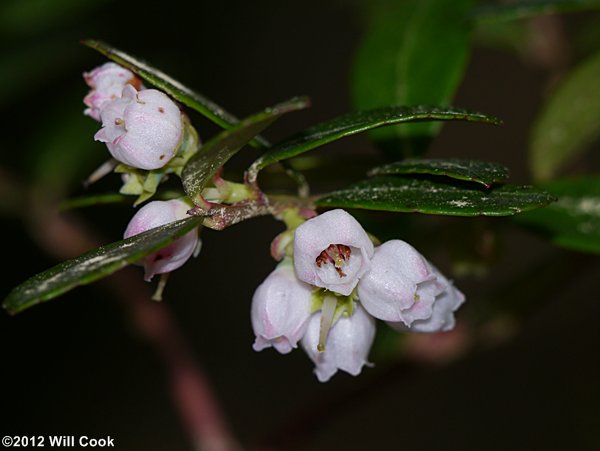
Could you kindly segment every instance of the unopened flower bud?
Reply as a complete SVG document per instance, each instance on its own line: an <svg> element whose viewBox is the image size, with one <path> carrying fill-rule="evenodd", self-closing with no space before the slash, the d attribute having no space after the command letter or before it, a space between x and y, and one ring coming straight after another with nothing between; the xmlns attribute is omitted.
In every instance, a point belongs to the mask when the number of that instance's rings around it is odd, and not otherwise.
<svg viewBox="0 0 600 451"><path fill-rule="evenodd" d="M183 122L181 113L178 107L168 96L161 92L153 89L144 90L137 92L133 86L127 85L123 88L122 97L105 103L101 110L101 116L103 128L96 133L95 137L97 141L105 142L112 156L119 161L135 168L150 170L160 168L166 165L175 155L183 134Z"/></svg>
<svg viewBox="0 0 600 451"><path fill-rule="evenodd" d="M124 87L128 84L132 84L135 88L140 89L142 85L140 79L135 76L132 72L112 62L108 62L103 65L96 68L90 72L84 73L84 78L91 90L84 99L84 103L88 107L83 113L100 122L100 112L104 103L120 98Z"/></svg>
<svg viewBox="0 0 600 451"><path fill-rule="evenodd" d="M320 331L320 314L315 314L311 317L305 334L301 342L303 348L315 365L315 374L320 382L327 382L339 369L356 377L360 373L364 365L370 365L367 359L375 334L375 321L358 303L354 308L351 316L342 316L330 330L326 341L325 350L322 352L318 350Z"/></svg>
<svg viewBox="0 0 600 451"><path fill-rule="evenodd" d="M296 278L293 266L287 258L270 274L256 290L252 299L251 314L252 325L256 338L252 349L259 351L272 346L279 352L283 354L289 353L297 344L305 332L310 315L310 307L312 291L312 287Z"/></svg>
<svg viewBox="0 0 600 451"><path fill-rule="evenodd" d="M346 296L350 294L356 286L360 277L370 268L370 260L373 255L373 245L367 234L359 223L349 214L343 210L337 209L322 214L303 223L296 229L294 244L294 262L297 275L299 279L310 284L327 289Z"/></svg>
<svg viewBox="0 0 600 451"><path fill-rule="evenodd" d="M375 253L371 261L371 269L361 280L358 286L358 295L361 303L370 314L379 319L396 322L402 322L409 326L414 320L427 319L432 315L432 309L435 298L444 288L428 265L424 257L406 242L399 240L390 240L375 248Z"/></svg>
<svg viewBox="0 0 600 451"><path fill-rule="evenodd" d="M128 238L154 228L188 217L187 212L191 207L180 198L167 201L152 201L141 208L130 221L124 233L124 238ZM194 229L168 246L147 256L139 263L145 267L145 280L149 281L154 275L170 272L182 266L195 252L199 244L198 229Z"/></svg>
<svg viewBox="0 0 600 451"><path fill-rule="evenodd" d="M452 283L445 278L435 267L428 263L430 270L436 275L437 281L443 288L441 292L435 298L432 309L431 315L425 319L418 319L412 322L409 328L404 322L387 322L390 326L399 331L409 331L430 333L435 332L442 332L452 330L455 325L455 320L454 313L462 304L465 300L464 294L454 287Z"/></svg>

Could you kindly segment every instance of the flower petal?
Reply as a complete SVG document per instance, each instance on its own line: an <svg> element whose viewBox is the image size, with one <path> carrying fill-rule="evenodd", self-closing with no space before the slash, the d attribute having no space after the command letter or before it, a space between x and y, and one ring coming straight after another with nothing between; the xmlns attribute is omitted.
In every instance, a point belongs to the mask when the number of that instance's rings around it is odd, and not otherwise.
<svg viewBox="0 0 600 451"><path fill-rule="evenodd" d="M367 234L359 223L349 214L343 210L337 209L322 214L305 222L296 229L294 244L294 265L299 279L316 286L322 287L343 295L350 295L357 284L359 279L370 267L370 259L373 254L373 245ZM325 262L319 267L317 263L317 258L332 245L342 245L350 249L350 257L343 262L343 266L337 271L333 264Z"/></svg>

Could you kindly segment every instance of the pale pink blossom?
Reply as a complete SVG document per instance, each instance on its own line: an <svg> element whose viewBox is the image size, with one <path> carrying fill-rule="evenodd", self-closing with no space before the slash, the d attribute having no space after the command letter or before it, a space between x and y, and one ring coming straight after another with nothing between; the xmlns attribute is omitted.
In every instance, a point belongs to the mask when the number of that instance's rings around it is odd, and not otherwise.
<svg viewBox="0 0 600 451"><path fill-rule="evenodd" d="M294 241L294 262L297 276L301 281L344 295L350 295L358 283L360 277L370 269L370 262L374 249L371 240L360 224L348 213L341 209L337 209L322 214L303 223L296 229Z"/></svg>
<svg viewBox="0 0 600 451"><path fill-rule="evenodd" d="M387 322L390 326L399 331L409 331L429 333L436 332L445 332L453 329L455 325L455 321L454 312L465 302L465 295L460 291L432 265L428 263L429 269L435 274L438 284L442 287L442 291L436 295L432 308L431 315L426 318L420 319L415 319L412 323L408 324L401 322Z"/></svg>
<svg viewBox="0 0 600 451"><path fill-rule="evenodd" d="M272 346L279 352L283 354L289 353L297 344L304 334L310 317L310 307L312 291L312 287L296 278L291 262L287 259L278 265L276 269L268 276L256 290L252 299L251 314L252 327L256 336L253 349L259 351Z"/></svg>
<svg viewBox="0 0 600 451"><path fill-rule="evenodd" d="M112 62L108 62L101 66L97 67L90 72L84 73L84 78L89 87L92 88L88 94L84 99L84 103L88 107L83 113L100 122L100 112L103 105L108 101L120 98L124 87L129 83L138 89L142 87L140 79L135 76L132 72Z"/></svg>
<svg viewBox="0 0 600 451"><path fill-rule="evenodd" d="M149 281L154 275L170 272L180 267L192 256L199 246L198 229L194 229L176 240L168 246L145 257L139 264L143 265L145 270L145 280ZM128 238L154 228L189 217L186 212L191 208L184 200L174 199L167 201L153 201L140 208L130 221L124 233L124 238Z"/></svg>
<svg viewBox="0 0 600 451"><path fill-rule="evenodd" d="M132 85L126 85L123 89L121 97L104 103L101 110L101 116L103 128L96 133L95 137L97 141L105 142L111 155L117 160L132 167L149 170L161 168L167 164L175 155L181 140L183 132L183 122L181 112L175 103L162 92L152 89L137 91Z"/></svg>
<svg viewBox="0 0 600 451"><path fill-rule="evenodd" d="M443 291L444 286L430 267L424 257L406 242L399 240L392 240L384 243L376 248L371 263L371 270L362 277L358 286L358 295L361 303L370 314L379 319L395 322L402 322L409 327L413 321L427 319L431 317L436 296Z"/></svg>
<svg viewBox="0 0 600 451"><path fill-rule="evenodd" d="M370 366L368 355L375 336L375 321L359 304L355 304L352 316L342 316L333 326L330 330L325 345L325 350L322 352L318 350L320 331L320 314L315 314L311 317L305 334L301 341L302 346L310 358L315 364L315 374L320 382L327 382L339 369L355 376L359 375L364 365Z"/></svg>

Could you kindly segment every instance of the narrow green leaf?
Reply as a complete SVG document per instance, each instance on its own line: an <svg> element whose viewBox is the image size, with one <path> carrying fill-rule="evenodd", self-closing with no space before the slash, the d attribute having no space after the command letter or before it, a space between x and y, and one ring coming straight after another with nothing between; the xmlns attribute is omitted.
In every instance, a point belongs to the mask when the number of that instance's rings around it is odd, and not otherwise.
<svg viewBox="0 0 600 451"><path fill-rule="evenodd" d="M493 184L503 182L508 178L509 174L508 168L497 163L460 159L407 159L400 161L377 167L369 171L368 175L372 176L381 175L408 174L427 174L444 176L461 180L476 182L481 184L488 188Z"/></svg>
<svg viewBox="0 0 600 451"><path fill-rule="evenodd" d="M401 2L392 2L393 7L381 9L374 17L357 52L353 66L351 85L354 105L359 111L392 104L403 105L449 105L462 78L468 58L471 34L470 24L465 19L473 4L473 0L405 0ZM382 148L395 157L422 154L431 139L441 128L441 123L420 123L382 129L372 132L372 136Z"/></svg>
<svg viewBox="0 0 600 451"><path fill-rule="evenodd" d="M78 197L65 200L61 203L59 207L61 211L62 211L99 205L122 203L127 203L132 204L135 199L130 196L123 195L118 193L104 193L102 194L98 194Z"/></svg>
<svg viewBox="0 0 600 451"><path fill-rule="evenodd" d="M526 213L515 218L519 224L529 227L548 237L553 243L566 248L600 254L600 177L583 177L576 179L562 179L553 181L542 185L550 193L558 197L558 201L543 209Z"/></svg>
<svg viewBox="0 0 600 451"><path fill-rule="evenodd" d="M535 180L546 180L552 178L563 166L572 161L578 156L595 140L600 136L600 51L576 67L561 83L545 104L533 127L530 142L530 164Z"/></svg>
<svg viewBox="0 0 600 451"><path fill-rule="evenodd" d="M54 298L80 285L88 284L109 275L130 264L135 262L152 253L167 246L179 237L184 235L201 223L202 217L192 217L156 228L124 240L106 245L55 266L29 279L22 284L13 289L4 301L3 306L10 314L16 314L34 305Z"/></svg>
<svg viewBox="0 0 600 451"><path fill-rule="evenodd" d="M501 124L500 120L492 116L460 109L422 106L392 106L347 114L309 128L287 140L276 145L255 161L249 170L249 175L251 180L255 179L262 168L279 161L291 158L318 147L342 138L383 126L411 122L462 120L495 124Z"/></svg>
<svg viewBox="0 0 600 451"><path fill-rule="evenodd" d="M429 214L463 216L507 216L544 206L553 201L552 196L545 192L528 186L520 186L504 185L489 189L479 188L474 185L465 186L463 182L444 183L421 178L390 177L376 178L360 182L347 188L317 198L316 205L323 207L358 208L362 209L401 212L416 212Z"/></svg>
<svg viewBox="0 0 600 451"><path fill-rule="evenodd" d="M224 131L208 142L188 161L182 173L182 180L184 188L187 194L195 203L199 201L199 197L203 189L208 182L223 165L245 145L284 114L306 108L309 104L307 98L294 98L245 119L230 130Z"/></svg>
<svg viewBox="0 0 600 451"><path fill-rule="evenodd" d="M200 113L213 122L225 129L229 129L240 121L236 117L203 95L190 89L159 70L143 62L132 56L101 41L88 39L83 41L83 44L99 52L120 65L130 70L147 82L168 94L176 100ZM270 145L263 138L257 137L257 141L260 147L267 147Z"/></svg>
<svg viewBox="0 0 600 451"><path fill-rule="evenodd" d="M471 15L472 20L480 22L507 21L527 18L547 14L551 14L573 12L600 8L600 0L524 0L501 4L490 4L482 6L476 9Z"/></svg>

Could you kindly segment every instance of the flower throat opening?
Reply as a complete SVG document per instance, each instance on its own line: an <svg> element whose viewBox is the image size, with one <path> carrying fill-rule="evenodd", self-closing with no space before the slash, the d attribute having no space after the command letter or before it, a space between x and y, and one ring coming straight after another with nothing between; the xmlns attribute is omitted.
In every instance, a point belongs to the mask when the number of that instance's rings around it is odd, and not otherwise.
<svg viewBox="0 0 600 451"><path fill-rule="evenodd" d="M317 267L321 268L321 266L331 263L340 277L341 278L346 276L342 269L345 262L348 261L351 255L351 250L349 246L338 244L330 244L328 248L321 252L315 260Z"/></svg>

